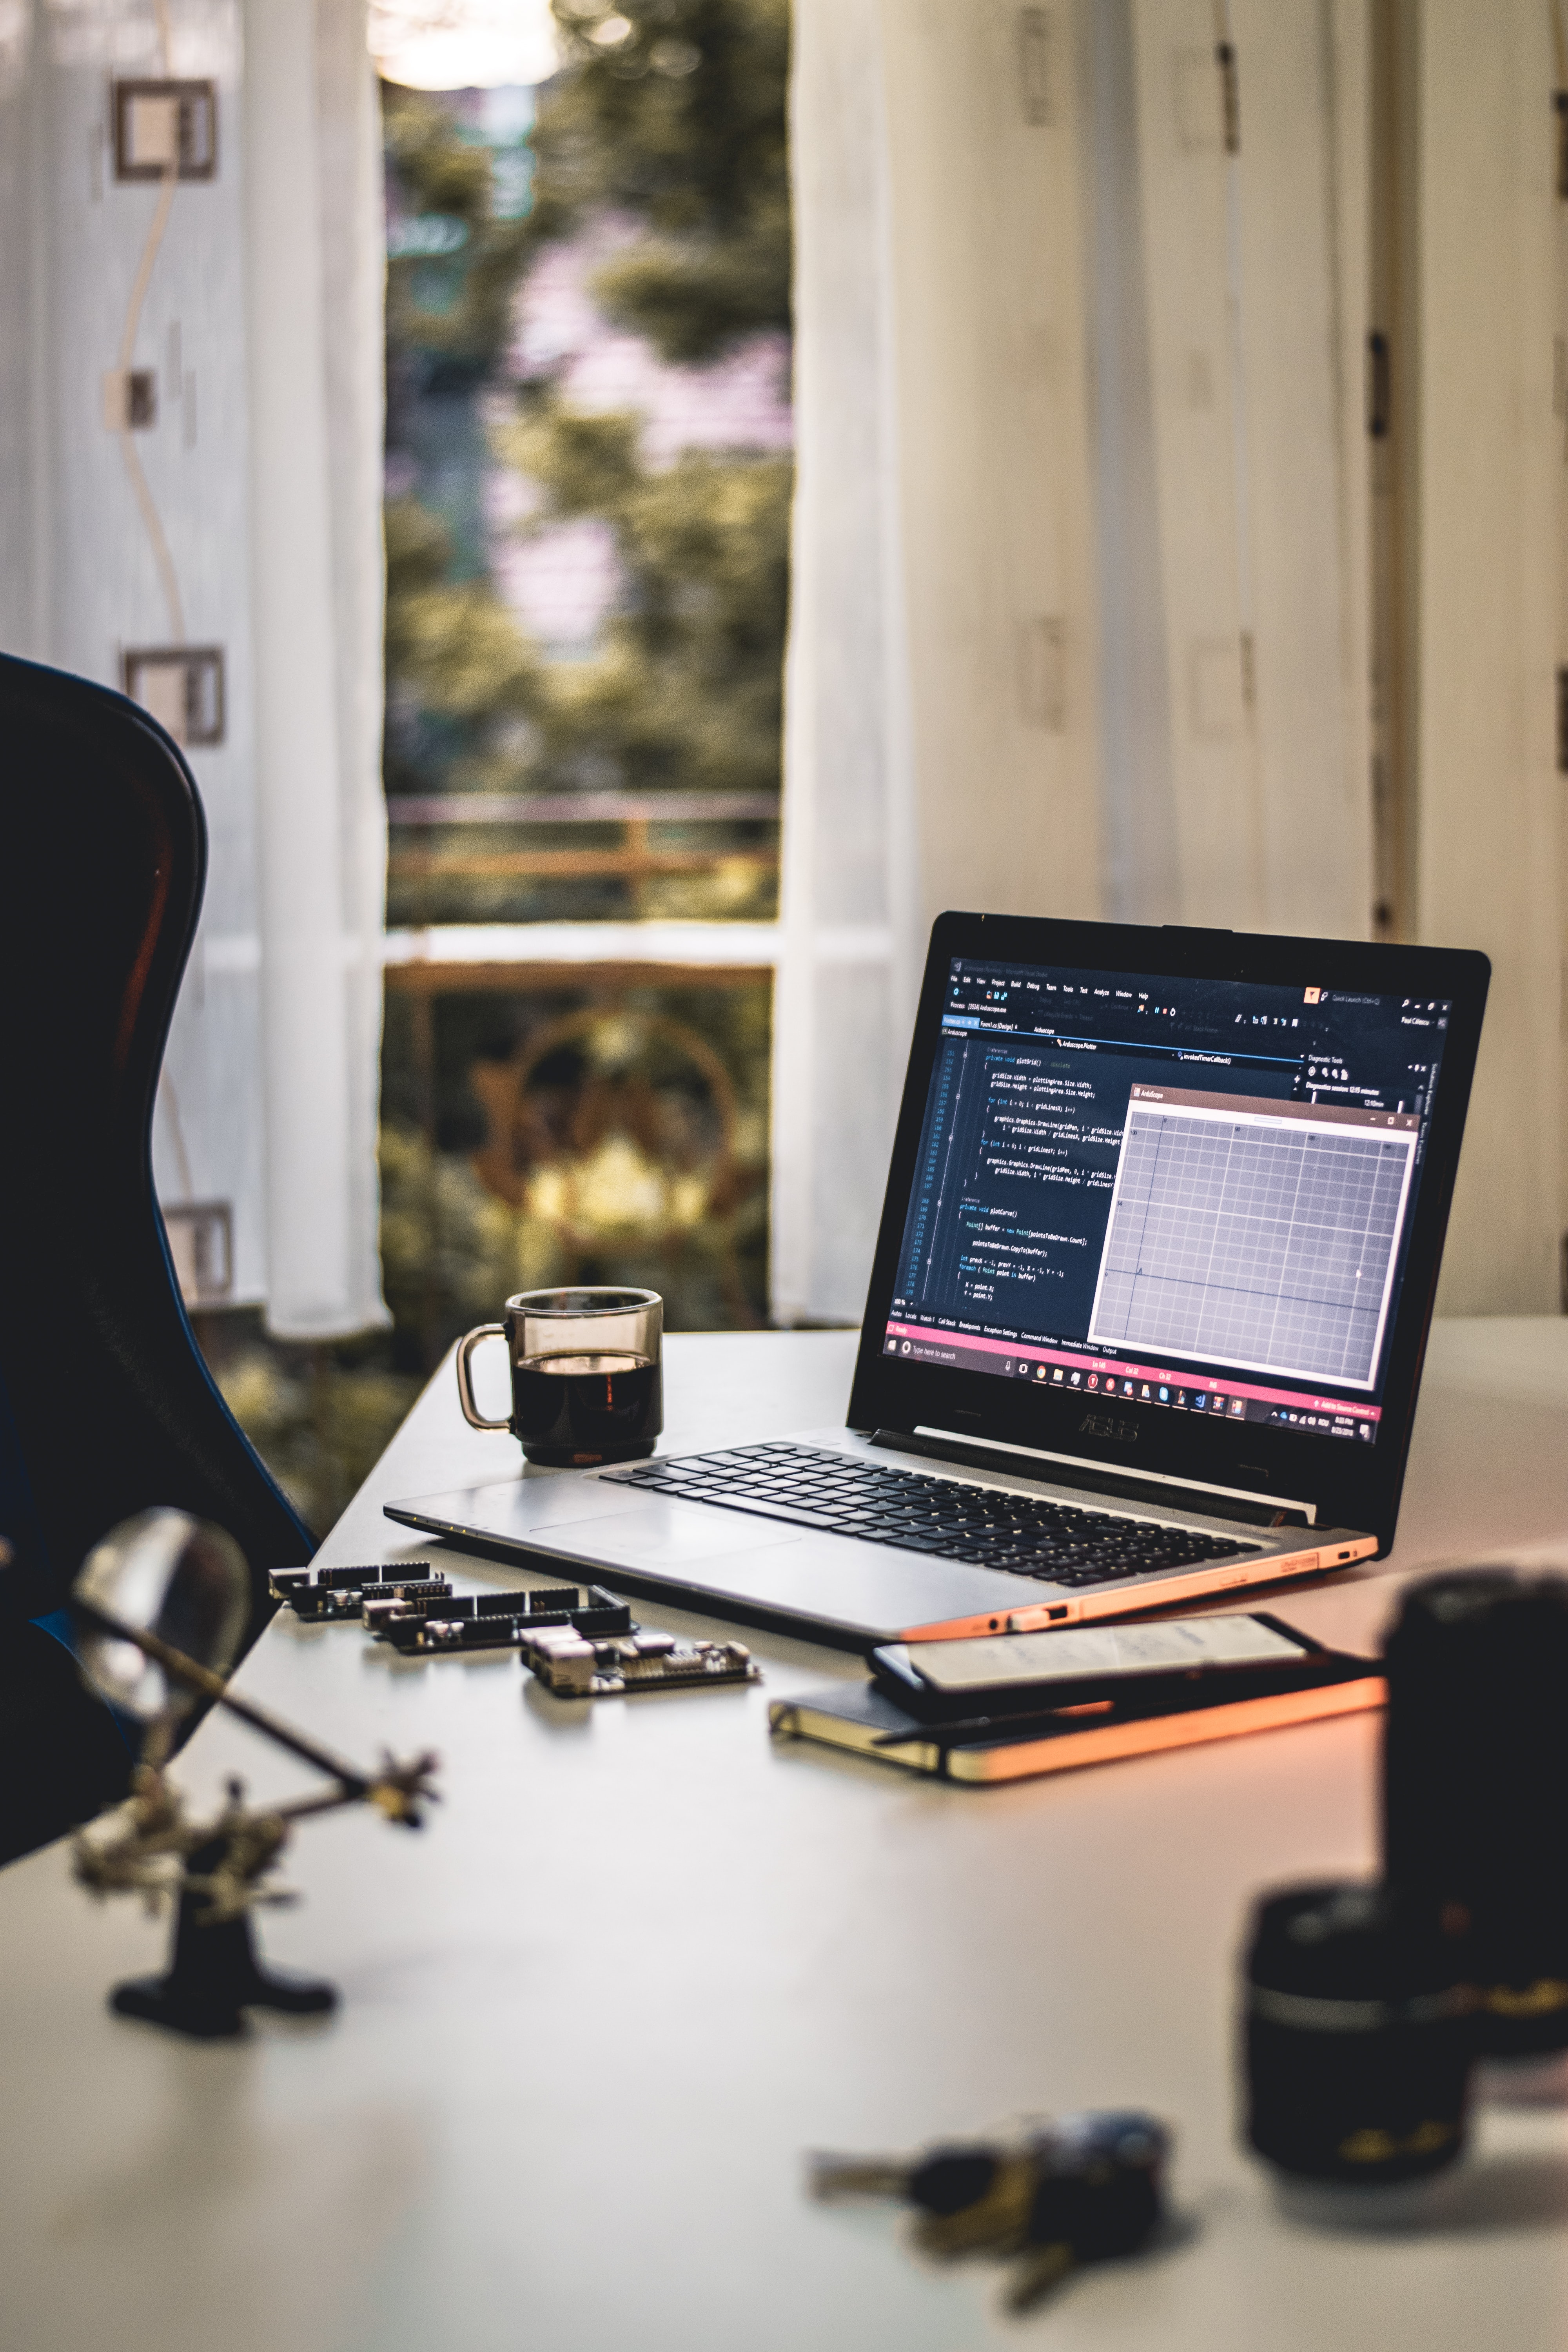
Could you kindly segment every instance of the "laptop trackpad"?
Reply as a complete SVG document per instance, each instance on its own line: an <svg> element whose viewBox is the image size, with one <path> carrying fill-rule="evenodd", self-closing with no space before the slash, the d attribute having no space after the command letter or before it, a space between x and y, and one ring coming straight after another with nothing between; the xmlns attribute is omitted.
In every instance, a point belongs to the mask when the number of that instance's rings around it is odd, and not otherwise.
<svg viewBox="0 0 1568 2352"><path fill-rule="evenodd" d="M748 1553L801 1540L801 1531L743 1514L704 1508L682 1510L678 1505L652 1504L598 1519L571 1522L568 1527L541 1528L531 1534L533 1542L547 1549L556 1538L572 1550L604 1559L614 1558L629 1567L658 1565L678 1568L695 1559L727 1553Z"/></svg>

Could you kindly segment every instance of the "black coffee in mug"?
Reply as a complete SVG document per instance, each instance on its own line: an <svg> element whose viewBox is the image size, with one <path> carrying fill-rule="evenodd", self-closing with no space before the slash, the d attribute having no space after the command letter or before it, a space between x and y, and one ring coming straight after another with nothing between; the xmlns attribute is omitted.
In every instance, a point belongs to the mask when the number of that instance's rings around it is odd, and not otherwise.
<svg viewBox="0 0 1568 2352"><path fill-rule="evenodd" d="M661 1365L636 1354L610 1352L574 1353L557 1352L529 1358L512 1368L513 1429L530 1460L559 1464L648 1454L662 1426Z"/></svg>
<svg viewBox="0 0 1568 2352"><path fill-rule="evenodd" d="M647 1456L662 1429L662 1301L656 1292L591 1286L521 1294L507 1302L504 1322L479 1327L460 1341L456 1360L459 1400L466 1418L477 1428L512 1431L530 1462L551 1466L582 1466ZM473 1349L486 1337L506 1338L510 1365L513 1413L504 1422L481 1416L473 1397L470 1364Z"/></svg>

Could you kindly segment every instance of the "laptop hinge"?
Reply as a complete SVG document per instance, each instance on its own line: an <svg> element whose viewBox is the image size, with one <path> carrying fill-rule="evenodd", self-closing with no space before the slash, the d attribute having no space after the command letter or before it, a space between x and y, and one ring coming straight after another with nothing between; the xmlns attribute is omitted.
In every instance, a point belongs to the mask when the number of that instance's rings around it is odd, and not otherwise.
<svg viewBox="0 0 1568 2352"><path fill-rule="evenodd" d="M879 1429L872 1433L873 1444L924 1454L977 1467L1015 1468L1018 1475L1040 1476L1040 1465L1058 1465L1074 1473L1070 1483L1098 1492L1236 1519L1253 1526L1317 1525L1317 1505L1304 1499L1275 1496L1151 1471L1123 1472L1099 1461L920 1425L913 1433Z"/></svg>

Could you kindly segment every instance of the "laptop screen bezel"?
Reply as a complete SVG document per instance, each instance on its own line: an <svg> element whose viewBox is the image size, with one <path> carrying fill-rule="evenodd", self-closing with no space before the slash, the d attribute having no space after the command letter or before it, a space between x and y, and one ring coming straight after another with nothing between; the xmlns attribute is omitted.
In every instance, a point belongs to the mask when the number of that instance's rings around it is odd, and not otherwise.
<svg viewBox="0 0 1568 2352"><path fill-rule="evenodd" d="M1488 959L1467 950L952 912L942 914L933 926L895 1139L847 1417L851 1429L910 1433L921 1431L1071 1457L1126 1475L1180 1477L1208 1487L1310 1501L1319 1523L1377 1535L1380 1555L1392 1543L1489 977ZM1367 1445L1146 1407L1120 1406L888 1356L884 1343L952 963L958 957L1049 968L1448 999L1452 1007L1411 1226L1405 1269L1393 1317L1377 1442Z"/></svg>

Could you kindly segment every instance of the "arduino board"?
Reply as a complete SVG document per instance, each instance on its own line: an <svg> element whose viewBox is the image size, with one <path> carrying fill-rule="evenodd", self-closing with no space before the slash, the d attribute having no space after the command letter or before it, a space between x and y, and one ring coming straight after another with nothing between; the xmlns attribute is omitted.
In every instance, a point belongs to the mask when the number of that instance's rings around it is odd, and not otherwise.
<svg viewBox="0 0 1568 2352"><path fill-rule="evenodd" d="M733 1642L681 1642L668 1634L640 1632L625 1637L595 1641L574 1629L552 1629L526 1636L521 1645L523 1665L555 1696L594 1698L626 1695L635 1690L702 1687L762 1681L761 1674L745 1645Z"/></svg>

